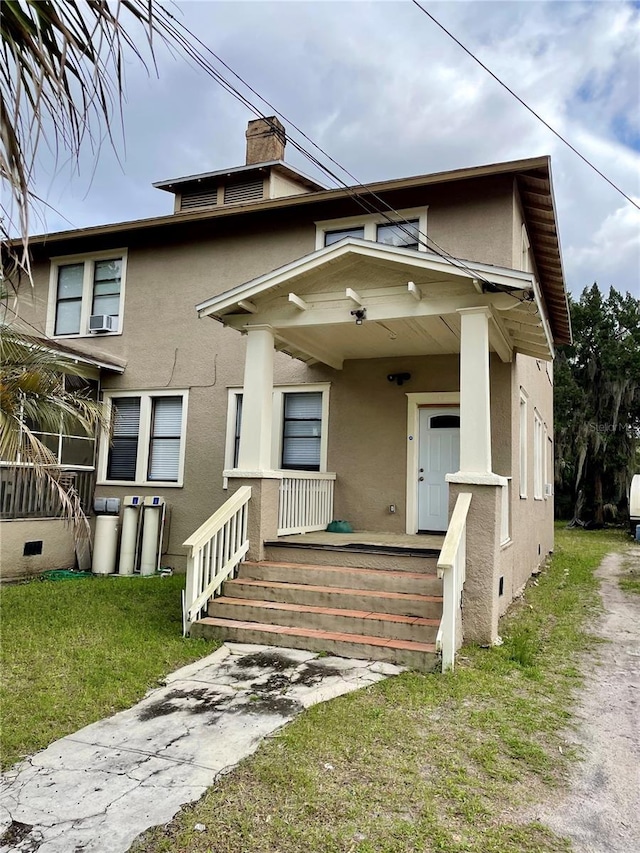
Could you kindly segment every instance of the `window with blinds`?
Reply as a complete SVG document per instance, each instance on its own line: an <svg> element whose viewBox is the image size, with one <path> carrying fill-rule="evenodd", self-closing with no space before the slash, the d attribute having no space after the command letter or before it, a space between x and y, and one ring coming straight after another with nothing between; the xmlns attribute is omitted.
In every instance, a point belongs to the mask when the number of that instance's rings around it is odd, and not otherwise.
<svg viewBox="0 0 640 853"><path fill-rule="evenodd" d="M320 471L322 412L322 393L318 392L284 393L283 420L282 469L290 469L316 471Z"/></svg>
<svg viewBox="0 0 640 853"><path fill-rule="evenodd" d="M113 425L112 440L107 467L107 478L112 480L135 481L136 477L140 423L140 415L141 397L136 397L112 398Z"/></svg>
<svg viewBox="0 0 640 853"><path fill-rule="evenodd" d="M182 396L174 397L157 397L152 402L152 419L149 451L148 480L174 482L178 480L182 421Z"/></svg>
<svg viewBox="0 0 640 853"><path fill-rule="evenodd" d="M141 485L158 483L181 485L185 447L185 439L183 426L187 403L187 392L130 394L119 396L106 392L105 397L111 400L112 426L110 441L105 436L105 442L109 447L100 454L99 479L108 482L136 483Z"/></svg>

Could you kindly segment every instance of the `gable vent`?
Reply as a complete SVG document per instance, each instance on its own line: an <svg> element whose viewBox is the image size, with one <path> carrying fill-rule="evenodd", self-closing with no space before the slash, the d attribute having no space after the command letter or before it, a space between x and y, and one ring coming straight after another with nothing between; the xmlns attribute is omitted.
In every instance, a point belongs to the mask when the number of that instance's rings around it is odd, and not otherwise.
<svg viewBox="0 0 640 853"><path fill-rule="evenodd" d="M181 195L180 210L190 210L213 206L217 205L217 186L210 190L197 190L189 192L185 192Z"/></svg>
<svg viewBox="0 0 640 853"><path fill-rule="evenodd" d="M259 180L231 185L225 186L224 191L224 204L230 204L243 202L245 201L258 200L263 198L263 179Z"/></svg>

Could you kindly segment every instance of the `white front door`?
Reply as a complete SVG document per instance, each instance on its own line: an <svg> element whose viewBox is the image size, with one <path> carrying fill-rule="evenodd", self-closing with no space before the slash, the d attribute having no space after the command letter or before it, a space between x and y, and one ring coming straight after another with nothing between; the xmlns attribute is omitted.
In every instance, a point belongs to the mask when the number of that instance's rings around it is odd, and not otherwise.
<svg viewBox="0 0 640 853"><path fill-rule="evenodd" d="M456 472L459 468L460 436L460 417L459 408L444 408L427 407L419 409L419 469L417 473L418 487L418 531L446 531L448 523L448 485L445 480L446 474Z"/></svg>

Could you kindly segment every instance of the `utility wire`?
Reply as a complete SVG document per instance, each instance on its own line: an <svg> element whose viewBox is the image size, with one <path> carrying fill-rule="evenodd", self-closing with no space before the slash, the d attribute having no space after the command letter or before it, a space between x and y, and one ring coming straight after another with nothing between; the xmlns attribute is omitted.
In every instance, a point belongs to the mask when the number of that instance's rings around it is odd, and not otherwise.
<svg viewBox="0 0 640 853"><path fill-rule="evenodd" d="M419 9L461 48L498 83L508 92L537 119L614 189L636 208L640 210L640 205L635 201L610 179L562 135L557 131L489 68L469 49L428 11L418 0L410 0Z"/></svg>
<svg viewBox="0 0 640 853"><path fill-rule="evenodd" d="M258 92L220 57L181 22L165 9L161 9L161 16L166 15L168 27L187 54L208 74L214 78L222 87L258 117L268 122L273 130L278 130L265 114L248 98L243 94L191 44L190 39L199 45L226 69L250 91L294 129L318 151L352 179L356 182L357 189L349 185L294 138L289 136L288 141L306 158L336 184L345 190L359 206L367 212L381 215L385 220L410 237L413 242L418 235L418 243L452 265L464 270L487 286L491 284L482 274L466 265L463 261L450 254L418 228L411 226L408 220L382 198L370 187L359 182L352 173L326 152L295 124ZM371 196L389 212L392 216L366 199L362 198L362 192Z"/></svg>

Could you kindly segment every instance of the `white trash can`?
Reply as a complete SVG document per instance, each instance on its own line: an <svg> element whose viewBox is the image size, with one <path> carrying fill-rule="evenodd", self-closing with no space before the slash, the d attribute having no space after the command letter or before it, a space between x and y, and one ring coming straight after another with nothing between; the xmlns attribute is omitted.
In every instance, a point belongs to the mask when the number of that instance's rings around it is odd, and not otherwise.
<svg viewBox="0 0 640 853"><path fill-rule="evenodd" d="M99 515L96 518L92 570L93 574L106 575L115 573L118 538L119 516Z"/></svg>

